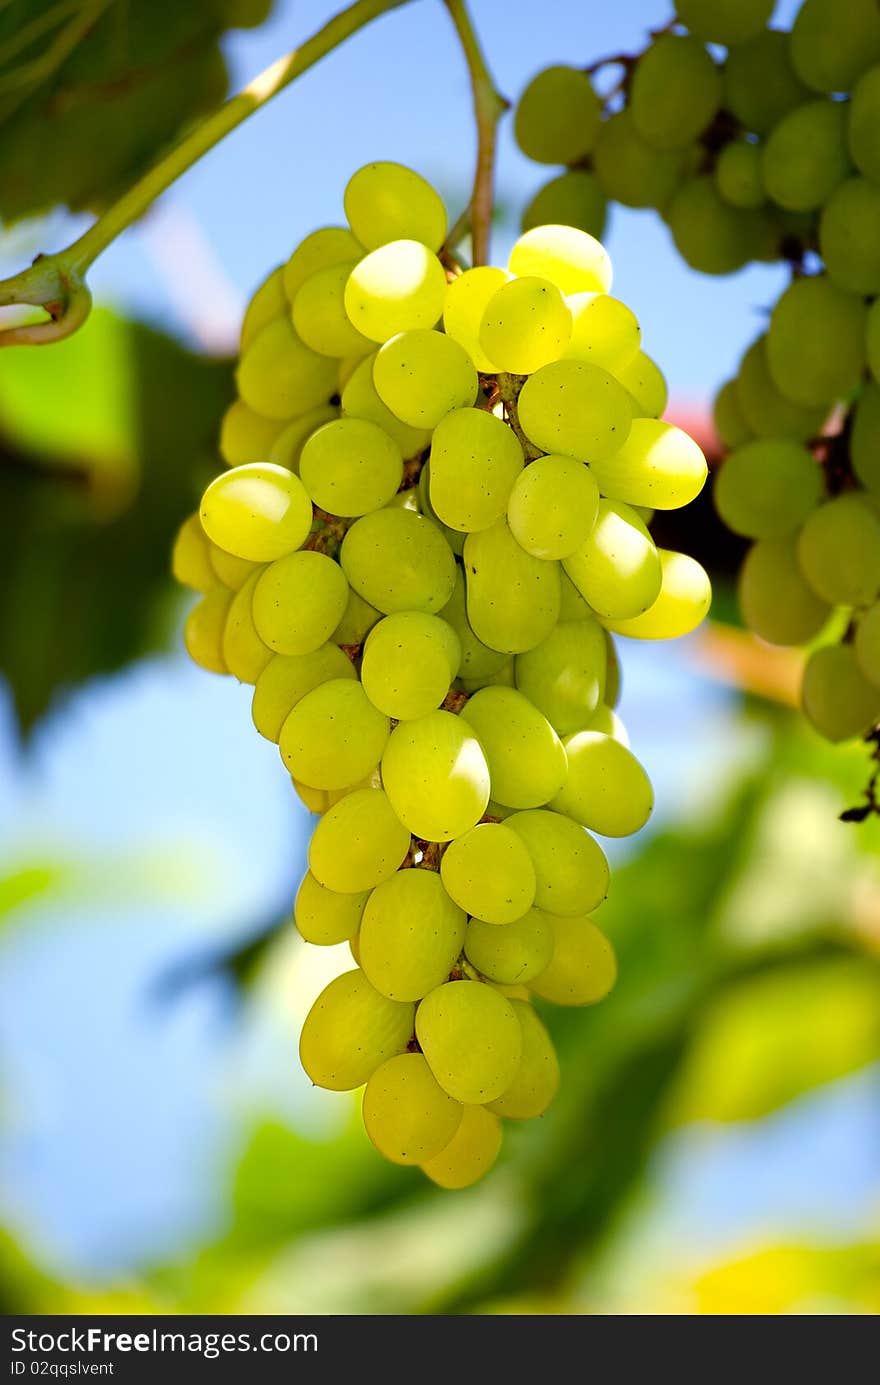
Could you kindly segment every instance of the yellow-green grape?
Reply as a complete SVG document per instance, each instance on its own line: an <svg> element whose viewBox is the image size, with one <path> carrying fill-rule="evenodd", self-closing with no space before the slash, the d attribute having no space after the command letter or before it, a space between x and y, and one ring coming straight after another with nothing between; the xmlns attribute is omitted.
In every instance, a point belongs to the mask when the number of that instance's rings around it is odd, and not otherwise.
<svg viewBox="0 0 880 1385"><path fill-rule="evenodd" d="M188 653L195 663L207 671L226 674L228 670L223 653L223 634L233 595L226 587L216 586L204 594L190 612L184 625L184 642Z"/></svg>
<svg viewBox="0 0 880 1385"><path fill-rule="evenodd" d="M854 642L854 653L861 672L872 684L880 688L880 602L877 602L862 616L857 625Z"/></svg>
<svg viewBox="0 0 880 1385"><path fill-rule="evenodd" d="M361 645L372 628L381 618L381 613L360 597L357 592L349 589L345 612L331 637L333 643L344 647Z"/></svg>
<svg viewBox="0 0 880 1385"><path fill-rule="evenodd" d="M613 709L604 704L600 704L584 729L594 730L613 737L626 747L630 749L630 739L623 721Z"/></svg>
<svg viewBox="0 0 880 1385"><path fill-rule="evenodd" d="M880 65L872 68L861 77L853 90L849 110L848 133L848 146L851 157L858 170L876 183L880 181Z"/></svg>
<svg viewBox="0 0 880 1385"><path fill-rule="evenodd" d="M359 682L339 678L321 684L298 701L282 726L279 743L282 758L290 773L298 780L312 787L324 789L344 788L366 778L378 765L390 733L390 721L371 704Z"/></svg>
<svg viewBox="0 0 880 1385"><path fill-rule="evenodd" d="M193 512L182 524L176 534L172 550L171 566L172 574L177 582L201 593L208 591L217 584L217 576L210 560L211 545L202 527L198 514Z"/></svg>
<svg viewBox="0 0 880 1385"><path fill-rule="evenodd" d="M473 966L485 977L497 984L513 985L525 983L545 969L552 957L554 942L552 927L548 917L535 907L514 921L502 925L487 923L475 918L468 923L465 939L465 954Z"/></svg>
<svg viewBox="0 0 880 1385"><path fill-rule="evenodd" d="M385 792L377 788L364 788L347 794L324 815L316 827L309 844L309 867L320 883L331 889L345 893L355 893L371 889L392 876L401 865L410 848L410 833L397 817Z"/></svg>
<svg viewBox="0 0 880 1385"><path fill-rule="evenodd" d="M599 505L598 517L590 535L575 552L563 560L565 570L594 611L603 619L618 620L633 617L648 609L660 594L662 578L660 559L654 542L644 523L632 508L622 502L602 499Z"/></svg>
<svg viewBox="0 0 880 1385"><path fill-rule="evenodd" d="M489 981L489 984L501 994L510 999L522 1000L531 1003L532 997L530 992L527 986L523 984L509 984Z"/></svg>
<svg viewBox="0 0 880 1385"><path fill-rule="evenodd" d="M404 611L387 616L371 629L364 647L361 674L364 689L375 706L390 717L403 721L419 718L438 708L446 696L460 664L461 649L458 637L452 627L440 617L415 611Z"/></svg>
<svg viewBox="0 0 880 1385"><path fill-rule="evenodd" d="M766 135L791 110L809 98L809 90L796 74L791 63L789 32L771 29L759 34L734 48L727 56L723 71L723 104L742 124L744 128L759 135Z"/></svg>
<svg viewBox="0 0 880 1385"><path fill-rule="evenodd" d="M370 250L400 239L412 239L420 242L436 252L444 242L447 226L446 211L439 195L425 179L409 168L393 162L374 162L366 165L357 171L348 182L344 195L345 213L358 240Z"/></svg>
<svg viewBox="0 0 880 1385"><path fill-rule="evenodd" d="M294 915L298 932L308 942L316 945L331 946L349 940L357 933L369 895L368 891L345 894L325 888L310 871L305 874L297 892Z"/></svg>
<svg viewBox="0 0 880 1385"><path fill-rule="evenodd" d="M439 986L421 1001L416 1013L416 1036L436 1080L455 1099L465 1103L484 1104L501 1096L515 1077L522 1051L521 1029L512 1003L488 985L470 980L459 980Z"/></svg>
<svg viewBox="0 0 880 1385"><path fill-rule="evenodd" d="M445 525L468 533L491 526L503 515L511 489L522 469L522 449L516 435L501 419L481 409L455 409L439 422L431 443L430 488L431 507Z"/></svg>
<svg viewBox="0 0 880 1385"><path fill-rule="evenodd" d="M801 529L798 541L798 559L801 569L809 584L820 597L831 604L862 606L872 603L880 590L880 518L870 502L857 492L849 492L838 496L813 511Z"/></svg>
<svg viewBox="0 0 880 1385"><path fill-rule="evenodd" d="M582 621L594 619L594 614L572 581L563 570L560 575L560 590L561 596L559 622L576 621Z"/></svg>
<svg viewBox="0 0 880 1385"><path fill-rule="evenodd" d="M504 518L488 528L468 535L464 547L467 595L467 618L479 640L491 648L507 653L515 653L532 647L546 637L556 622L559 610L559 572L557 566L531 556L517 542Z"/></svg>
<svg viewBox="0 0 880 1385"><path fill-rule="evenodd" d="M391 1000L375 991L361 971L353 970L336 977L317 997L303 1024L299 1049L302 1066L313 1083L330 1090L351 1090L364 1084L386 1060L405 1051L412 1035L414 1005Z"/></svg>
<svg viewBox="0 0 880 1385"><path fill-rule="evenodd" d="M346 607L349 586L339 565L326 555L304 549L279 559L264 570L255 586L253 600L253 620L260 637L271 650L283 654L308 654L327 642L341 619Z"/></svg>
<svg viewBox="0 0 880 1385"><path fill-rule="evenodd" d="M449 601L455 581L455 559L442 533L430 520L412 511L395 507L375 511L361 518L348 530L340 550L340 564L351 586L364 600L385 614L406 610L419 610L429 614L439 612Z"/></svg>
<svg viewBox="0 0 880 1385"><path fill-rule="evenodd" d="M848 92L861 73L880 59L880 14L873 0L848 0L844 6L837 0L804 0L796 16L791 33L792 60L797 73L810 87L827 92Z"/></svg>
<svg viewBox="0 0 880 1385"><path fill-rule="evenodd" d="M535 871L530 857L521 839L501 824L480 823L450 843L441 860L440 876L450 897L470 915L490 925L506 925L521 917L532 906L535 889Z"/></svg>
<svg viewBox="0 0 880 1385"><path fill-rule="evenodd" d="M446 1189L459 1190L474 1184L490 1170L496 1161L502 1143L502 1129L499 1119L480 1105L464 1106L461 1122L450 1143L437 1154L422 1163L422 1170L435 1184Z"/></svg>
<svg viewBox="0 0 880 1385"><path fill-rule="evenodd" d="M362 1111L365 1130L378 1152L392 1162L404 1165L418 1164L436 1155L449 1144L461 1122L464 1108L438 1085L423 1055L416 1053L406 1053L391 1058L372 1074L364 1091Z"/></svg>
<svg viewBox="0 0 880 1385"><path fill-rule="evenodd" d="M580 731L565 739L564 744L568 761L568 773L561 791L551 802L551 807L603 836L618 837L631 835L646 824L653 808L653 790L644 768L632 753L616 739L595 731Z"/></svg>
<svg viewBox="0 0 880 1385"><path fill-rule="evenodd" d="M855 410L850 440L850 456L853 472L864 487L875 495L880 495L880 388L875 382L867 382L864 386Z"/></svg>
<svg viewBox="0 0 880 1385"><path fill-rule="evenodd" d="M482 747L489 768L492 797L512 808L537 807L549 801L564 783L566 776L566 757L561 742L549 722L521 692L509 687L492 686L483 688L472 696L462 709L460 716L474 731Z"/></svg>
<svg viewBox="0 0 880 1385"><path fill-rule="evenodd" d="M511 1000L521 1028L522 1050L520 1063L513 1081L501 1096L489 1104L491 1112L512 1119L531 1119L542 1115L548 1108L557 1094L560 1082L559 1063L552 1040L545 1026L530 1004L521 1000Z"/></svg>
<svg viewBox="0 0 880 1385"><path fill-rule="evenodd" d="M717 437L726 448L733 449L752 440L753 434L743 411L737 380L729 380L722 385L715 395L713 406L713 424Z"/></svg>
<svg viewBox="0 0 880 1385"><path fill-rule="evenodd" d="M784 292L773 309L767 340L767 360L774 384L792 402L807 406L827 404L848 394L857 384L864 368L866 358L865 329L866 308L861 299L834 284L825 276L797 278Z"/></svg>
<svg viewBox="0 0 880 1385"><path fill-rule="evenodd" d="M761 206L766 196L761 173L761 152L759 144L743 139L738 139L725 146L719 155L715 170L716 186L722 198L733 207L741 209L754 209Z"/></svg>
<svg viewBox="0 0 880 1385"><path fill-rule="evenodd" d="M404 458L410 458L424 451L431 439L430 430L413 427L397 418L378 396L373 381L374 356L370 356L359 363L344 386L341 398L343 416L367 420L381 427L397 444Z"/></svg>
<svg viewBox="0 0 880 1385"><path fill-rule="evenodd" d="M378 775L375 771L362 781L335 790L319 789L304 784L291 776L291 782L297 795L303 804L313 813L319 816L323 814L349 794L360 789L378 787Z"/></svg>
<svg viewBox="0 0 880 1385"><path fill-rule="evenodd" d="M330 226L317 229L306 236L293 252L283 268L284 289L289 305L293 304L300 289L310 277L324 269L341 263L355 261L363 255L364 247L346 227Z"/></svg>
<svg viewBox="0 0 880 1385"><path fill-rule="evenodd" d="M875 295L880 289L880 188L865 178L855 177L842 182L833 192L823 208L819 228L819 251L831 280L842 288L861 295Z"/></svg>
<svg viewBox="0 0 880 1385"><path fill-rule="evenodd" d="M478 378L475 368L465 350L451 338L439 332L428 330L405 331L384 344L377 353L373 367L373 382L377 393L390 410L404 422L414 427L433 429L449 411L474 404L478 391Z"/></svg>
<svg viewBox="0 0 880 1385"><path fill-rule="evenodd" d="M351 662L337 645L328 643L310 653L302 655L274 655L257 678L252 705L252 717L257 731L268 740L277 742L284 722L298 701L322 683L345 678L355 680L357 675Z"/></svg>
<svg viewBox="0 0 880 1385"><path fill-rule="evenodd" d="M563 1006L582 1006L596 1003L607 995L615 983L617 972L616 958L610 942L590 918L553 918L554 952L549 966L529 983L531 990L544 999Z"/></svg>
<svg viewBox="0 0 880 1385"><path fill-rule="evenodd" d="M211 482L203 495L200 507L200 520L208 538L226 552L252 562L270 562L299 548L309 533L312 520L311 502L299 478L284 468L269 463L254 463L222 473Z"/></svg>
<svg viewBox="0 0 880 1385"><path fill-rule="evenodd" d="M773 437L788 438L804 441L818 435L827 412L827 404L804 406L794 403L781 394L771 376L767 358L766 335L762 335L749 348L741 360L736 382L737 394L744 418L751 431L759 437ZM732 440L728 445L739 445Z"/></svg>
<svg viewBox="0 0 880 1385"><path fill-rule="evenodd" d="M565 225L544 225L525 232L514 244L508 263L509 272L519 277L534 276L548 280L566 295L584 292L610 292L612 269L610 258L601 243L586 232Z"/></svg>
<svg viewBox="0 0 880 1385"><path fill-rule="evenodd" d="M580 915L596 908L608 895L609 867L602 848L583 828L563 814L545 808L515 813L506 819L505 825L522 839L534 864L536 877L535 907L556 915Z"/></svg>
<svg viewBox="0 0 880 1385"><path fill-rule="evenodd" d="M363 419L343 418L325 424L312 434L304 444L300 459L299 474L311 498L322 509L336 516L360 516L384 506L397 491L403 476L403 460L397 443L377 425Z"/></svg>
<svg viewBox="0 0 880 1385"><path fill-rule="evenodd" d="M626 441L633 418L626 387L600 367L582 361L564 360L550 363L531 375L524 383L518 399L519 422L527 437L546 452L566 455L590 462L603 459L613 454Z"/></svg>
<svg viewBox="0 0 880 1385"><path fill-rule="evenodd" d="M233 467L253 462L272 460L271 451L284 425L277 420L266 418L257 413L241 400L237 399L229 407L224 414L221 424L219 447L221 455L226 464Z"/></svg>
<svg viewBox="0 0 880 1385"><path fill-rule="evenodd" d="M867 364L874 379L880 383L880 308L878 304L880 300L875 300L871 305L867 313L865 324L865 343Z"/></svg>
<svg viewBox="0 0 880 1385"><path fill-rule="evenodd" d="M567 301L572 315L572 333L565 356L598 365L612 374L632 361L640 349L640 327L634 313L618 299L603 293L581 293L570 296Z"/></svg>
<svg viewBox="0 0 880 1385"><path fill-rule="evenodd" d="M564 165L578 163L591 152L600 126L601 104L586 74L570 66L554 65L538 73L529 83L521 95L514 118L514 131L517 144L526 156L539 163Z"/></svg>
<svg viewBox="0 0 880 1385"><path fill-rule="evenodd" d="M522 227L524 231L543 225L554 224L570 225L600 239L604 231L607 214L607 198L594 172L581 169L569 169L542 186L527 205L522 216Z"/></svg>
<svg viewBox="0 0 880 1385"><path fill-rule="evenodd" d="M738 595L740 610L746 625L764 640L777 645L799 645L809 641L820 632L830 616L831 608L810 587L800 569L797 559L797 535L788 535L783 537L760 540L749 549L739 576Z"/></svg>
<svg viewBox="0 0 880 1385"><path fill-rule="evenodd" d="M249 302L243 318L240 337L240 352L244 352L261 330L273 320L286 315L289 305L284 291L283 266L278 266L268 274L255 291Z"/></svg>
<svg viewBox="0 0 880 1385"><path fill-rule="evenodd" d="M248 579L262 565L233 555L220 548L209 540L209 551L210 563L216 578L225 586L234 592L238 592Z"/></svg>
<svg viewBox="0 0 880 1385"><path fill-rule="evenodd" d="M711 606L712 590L708 575L700 563L686 554L658 548L661 565L661 589L656 601L642 614L626 620L608 622L608 628L619 634L642 640L674 639L689 634L699 626L705 618Z"/></svg>
<svg viewBox="0 0 880 1385"><path fill-rule="evenodd" d="M531 275L513 279L501 286L487 303L480 325L480 345L487 358L495 362L499 370L520 374L528 374L563 355L570 339L572 326L571 312L559 290L547 280Z"/></svg>
<svg viewBox="0 0 880 1385"><path fill-rule="evenodd" d="M444 525L463 532L472 532L490 527L503 515L513 484L523 469L524 460L521 446L515 434L504 422L487 411L474 408L461 408L448 413L438 424L432 439L429 473L429 493L431 508Z"/></svg>
<svg viewBox="0 0 880 1385"><path fill-rule="evenodd" d="M438 710L416 720L402 723L393 730L382 758L382 780L393 810L413 835L427 841L442 842L458 837L475 825L485 812L490 792L489 768L481 745L468 723L449 712Z"/></svg>
<svg viewBox="0 0 880 1385"><path fill-rule="evenodd" d="M635 127L646 142L660 150L682 148L696 138L712 120L721 103L721 75L709 53L696 38L667 34L660 37L640 58L635 69L629 95L629 107Z"/></svg>
<svg viewBox="0 0 880 1385"><path fill-rule="evenodd" d="M323 425L339 417L339 410L335 406L327 404L308 411L294 419L279 433L269 453L268 460L278 465L284 466L298 474L300 458L303 446L312 433Z"/></svg>
<svg viewBox="0 0 880 1385"><path fill-rule="evenodd" d="M494 673L486 677L475 680L471 679L459 679L465 691L472 693L478 691L483 687L492 685L515 687L515 660L511 657Z"/></svg>
<svg viewBox="0 0 880 1385"><path fill-rule="evenodd" d="M720 194L711 175L701 175L684 181L672 198L666 212L666 219L679 253L691 268L707 274L724 275L738 270L750 260L758 257L764 243L766 221L759 210L746 210L730 205Z"/></svg>
<svg viewBox="0 0 880 1385"><path fill-rule="evenodd" d="M430 329L437 323L443 311L446 283L445 272L437 256L423 244L414 240L396 240L373 251L353 267L344 290L345 311L350 322L370 341L382 343L399 333L417 329Z"/></svg>
<svg viewBox="0 0 880 1385"><path fill-rule="evenodd" d="M767 194L780 206L791 211L810 211L822 206L838 183L847 176L850 166L846 143L846 108L839 103L823 99L817 99L796 107L774 127L762 149L762 176Z"/></svg>
<svg viewBox="0 0 880 1385"><path fill-rule="evenodd" d="M334 360L313 351L301 341L288 317L273 320L259 332L241 357L236 374L238 389L243 400L256 412L269 418L282 421L323 404L334 393L336 382L336 368Z"/></svg>
<svg viewBox="0 0 880 1385"><path fill-rule="evenodd" d="M602 699L604 692L607 660L604 633L589 612L586 618L559 622L544 641L532 649L517 656L515 667L516 685L531 703L540 710L561 736L581 728Z"/></svg>
<svg viewBox="0 0 880 1385"><path fill-rule="evenodd" d="M484 645L473 632L467 617L465 580L461 568L456 568L455 583L450 600L440 613L443 618L454 630L458 636L461 648L460 678L464 681L480 681L494 676L507 662L506 654Z"/></svg>
<svg viewBox="0 0 880 1385"><path fill-rule="evenodd" d="M292 306L292 319L295 330L306 346L322 355L338 357L357 355L363 356L373 349L371 341L358 330L347 311L346 293L349 279L359 262L354 259L323 267L307 278L298 290Z"/></svg>
<svg viewBox="0 0 880 1385"><path fill-rule="evenodd" d="M535 460L519 475L510 494L507 507L507 520L514 538L526 552L539 559L550 560L563 558L575 551L590 533L598 515L599 490L596 480L587 465L565 456L549 454Z"/></svg>
<svg viewBox="0 0 880 1385"><path fill-rule="evenodd" d="M242 683L254 684L273 656L272 650L265 645L255 627L252 610L253 592L263 569L256 569L235 595L230 605L223 633L222 646L223 659L230 673Z"/></svg>
<svg viewBox="0 0 880 1385"><path fill-rule="evenodd" d="M628 206L638 208L646 207L665 208L689 166L689 151L685 149L658 150L646 141L636 129L630 110L624 109L613 114L601 126L593 156L593 164L597 180L608 198Z"/></svg>
<svg viewBox="0 0 880 1385"><path fill-rule="evenodd" d="M360 965L373 987L393 999L415 1001L446 981L461 953L467 921L465 912L451 899L438 875L429 869L410 868L398 872L374 889L364 910L359 936Z"/></svg>
<svg viewBox="0 0 880 1385"><path fill-rule="evenodd" d="M736 533L753 539L782 536L798 528L819 503L824 491L822 471L807 448L793 440L779 438L752 441L731 453L716 476L714 488L715 506L724 523Z"/></svg>
<svg viewBox="0 0 880 1385"><path fill-rule="evenodd" d="M479 371L494 373L497 367L485 354L480 344L480 327L485 309L489 301L499 288L510 281L511 275L504 269L490 266L477 266L464 272L450 282L447 288L443 314L443 325L446 334L461 346Z"/></svg>
<svg viewBox="0 0 880 1385"><path fill-rule="evenodd" d="M729 47L742 43L762 32L772 15L777 0L675 0L675 9L678 20L697 38L706 43L714 43Z"/></svg>
<svg viewBox="0 0 880 1385"><path fill-rule="evenodd" d="M665 378L657 365L647 354L640 350L631 362L615 371L615 377L624 388L635 405L635 412L640 415L653 418L660 418L665 411L668 400L668 389ZM622 445L625 440L621 438L618 445ZM596 460L594 455L587 460Z"/></svg>
<svg viewBox="0 0 880 1385"><path fill-rule="evenodd" d="M802 709L809 722L826 739L835 743L862 736L880 720L880 687L866 678L862 672L851 644L824 646L811 654L804 669L802 689Z"/></svg>
<svg viewBox="0 0 880 1385"><path fill-rule="evenodd" d="M699 445L682 429L658 420L637 418L633 421L628 437L620 449L607 459L591 463L591 471L603 496L630 504L658 509L676 509L688 504L701 492L708 473L706 459Z"/></svg>

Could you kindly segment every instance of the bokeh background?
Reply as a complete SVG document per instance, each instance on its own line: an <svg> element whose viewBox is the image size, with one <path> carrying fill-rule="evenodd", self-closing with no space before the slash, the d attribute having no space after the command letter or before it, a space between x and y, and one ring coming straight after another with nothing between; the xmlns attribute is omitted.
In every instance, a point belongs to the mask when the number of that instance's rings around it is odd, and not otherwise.
<svg viewBox="0 0 880 1385"><path fill-rule="evenodd" d="M417 0L356 36L205 158L99 260L91 279L99 309L79 336L60 346L0 354L0 1301L6 1312L872 1314L880 1308L880 840L877 825L838 822L868 777L865 747L827 748L790 711L793 665L736 634L729 547L704 511L693 535L717 580L709 632L659 648L623 641L624 719L658 790L654 822L614 851L613 891L600 917L621 955L620 985L599 1008L548 1016L561 1051L564 1090L547 1117L510 1132L499 1168L474 1190L452 1195L378 1158L361 1130L357 1098L312 1089L297 1063L297 1028L319 988L350 963L346 948L306 948L288 920L310 826L275 752L250 726L248 690L188 666L179 638L188 603L166 577L169 540L210 473L243 304L258 282L313 227L340 220L344 182L363 161L396 158L434 180L456 216L466 197L475 142L465 68L440 0ZM780 288L780 267L755 267L716 281L686 271L656 216L614 208L607 233L618 294L633 306L671 385L672 412L709 437L708 406ZM94 122L88 158L60 139L53 116L28 143L8 102L14 31L0 29L0 184L7 177L0 274L67 243L90 219L52 204L92 205L89 176L131 153L99 98L68 119ZM665 1L475 0L471 7L501 90L513 98L542 65L634 51L669 17ZM330 17L328 0L278 0L265 24L219 38L235 88ZM521 208L546 175L516 152L508 123L501 136L495 257L506 255ZM223 91L216 26L161 56L170 90ZM117 60L130 66L139 23L167 36L194 6L109 0L121 10ZM133 81L128 134L157 103L148 74Z"/></svg>

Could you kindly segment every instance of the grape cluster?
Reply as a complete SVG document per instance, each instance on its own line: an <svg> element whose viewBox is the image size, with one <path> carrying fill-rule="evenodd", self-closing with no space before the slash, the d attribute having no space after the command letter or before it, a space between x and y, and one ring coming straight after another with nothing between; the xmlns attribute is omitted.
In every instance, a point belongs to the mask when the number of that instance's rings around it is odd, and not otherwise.
<svg viewBox="0 0 880 1385"><path fill-rule="evenodd" d="M348 226L318 229L258 288L244 320L237 398L222 422L221 451L229 468L214 479L176 540L173 563L178 580L204 593L186 621L186 647L199 665L253 684L253 721L274 742L303 802L319 815L294 913L299 932L314 945L349 943L357 966L326 986L303 1024L300 1059L313 1082L335 1091L365 1086L362 1116L375 1147L393 1162L419 1165L440 1185L459 1188L480 1178L499 1153L500 1119L540 1116L558 1089L558 1058L531 998L578 1006L600 1001L615 981L614 950L590 916L607 895L608 863L592 832L617 838L642 828L652 809L652 788L614 709L619 683L612 631L652 640L693 630L707 612L711 594L704 570L685 554L658 551L647 528L648 508L683 506L701 490L708 470L700 449L682 430L661 421L666 387L641 348L638 321L609 292L612 266L599 241L565 225L535 229L516 242L508 267L461 269L443 247L447 214L436 191L412 170L382 162L357 171L344 192Z"/></svg>
<svg viewBox="0 0 880 1385"><path fill-rule="evenodd" d="M880 720L880 108L880 7L875 0L804 0L789 32L768 28L775 0L675 0L676 22L636 58L623 58L623 81L604 109L586 73L567 67L551 68L535 77L519 103L515 125L522 150L538 161L571 166L538 193L524 220L528 226L535 209L600 234L606 199L660 210L685 261L699 271L724 275L751 261L789 261L793 278L715 402L716 429L729 453L715 484L716 508L728 528L752 541L741 572L738 594L743 618L755 633L776 645L812 645L803 675L802 706L808 719L825 738L837 742L869 733ZM722 59L707 44L728 49Z"/></svg>

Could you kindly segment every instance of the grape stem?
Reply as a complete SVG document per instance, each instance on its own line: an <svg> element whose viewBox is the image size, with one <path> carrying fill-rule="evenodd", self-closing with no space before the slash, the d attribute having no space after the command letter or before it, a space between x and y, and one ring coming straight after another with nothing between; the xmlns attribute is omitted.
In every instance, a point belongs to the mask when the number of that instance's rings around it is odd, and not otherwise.
<svg viewBox="0 0 880 1385"><path fill-rule="evenodd" d="M275 62L189 133L95 221L75 243L55 254L38 256L29 268L0 282L0 306L28 305L45 310L46 320L0 330L0 345L38 345L63 339L77 330L87 318L92 300L84 277L96 258L174 182L213 147L303 73L374 19L405 4L409 0L357 0L290 53ZM469 66L483 63L473 33L465 17L464 24L477 58L468 57ZM489 208L491 204L492 144L486 156L481 136L481 158L489 157ZM457 0L446 0L451 9L463 10ZM484 110L487 98L481 94L479 110ZM486 174L477 178L483 191ZM460 29L466 52L465 33Z"/></svg>
<svg viewBox="0 0 880 1385"><path fill-rule="evenodd" d="M469 73L477 131L477 153L474 179L469 206L455 224L447 238L447 246L454 248L470 228L472 247L472 262L474 266L488 263L494 198L494 170L498 123L511 104L497 91L464 0L444 0L459 38Z"/></svg>

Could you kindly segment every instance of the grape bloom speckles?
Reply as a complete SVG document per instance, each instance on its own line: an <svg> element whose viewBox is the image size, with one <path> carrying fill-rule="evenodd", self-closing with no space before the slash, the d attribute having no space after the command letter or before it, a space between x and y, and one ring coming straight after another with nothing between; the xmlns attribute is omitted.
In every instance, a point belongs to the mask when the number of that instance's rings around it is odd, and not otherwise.
<svg viewBox="0 0 880 1385"><path fill-rule="evenodd" d="M653 509L685 505L705 483L706 461L689 436L661 420L666 392L659 371L643 353L635 315L611 295L611 261L596 238L564 224L534 227L516 243L507 268L459 269L443 251L447 215L438 194L417 172L380 162L353 175L343 199L350 225L317 229L259 287L244 318L237 398L222 423L221 452L226 463L178 534L172 562L178 580L202 594L186 622L186 647L199 665L253 684L253 720L260 734L276 743L300 799L318 816L294 913L299 932L312 945L349 943L354 965L319 994L303 1025L299 1057L312 1082L335 1091L363 1088L363 1122L376 1150L395 1163L419 1165L440 1187L463 1188L491 1169L501 1147L502 1121L537 1118L553 1101L561 1077L553 1043L533 1001L582 1006L600 1001L614 985L613 946L592 917L607 895L609 866L595 834L620 837L641 829L652 811L651 785L614 710L618 682L611 630L655 640L683 635L698 626L710 604L709 579L691 558L658 550L648 528Z"/></svg>

